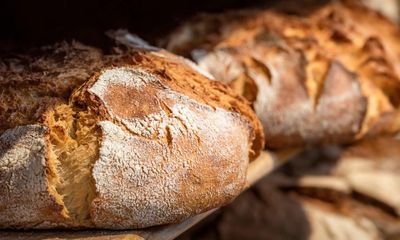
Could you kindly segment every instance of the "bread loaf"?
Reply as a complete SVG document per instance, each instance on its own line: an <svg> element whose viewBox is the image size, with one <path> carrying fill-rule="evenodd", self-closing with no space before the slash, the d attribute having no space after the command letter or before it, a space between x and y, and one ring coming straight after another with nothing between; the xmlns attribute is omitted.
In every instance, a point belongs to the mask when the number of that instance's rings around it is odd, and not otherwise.
<svg viewBox="0 0 400 240"><path fill-rule="evenodd" d="M188 22L171 35L166 42L167 49L191 57L218 79L231 85L236 92L241 94L253 103L253 107L263 124L268 147L276 148L326 142L333 143L347 143L364 137L397 132L400 128L400 115L399 111L400 97L400 35L398 27L378 13L368 9L356 1L334 1L312 10L307 8L291 8L288 14L290 5L264 10L246 10L213 15L201 15Z"/></svg>
<svg viewBox="0 0 400 240"><path fill-rule="evenodd" d="M256 157L262 148L264 139L260 123L246 102L221 83L209 79L198 71L186 60L162 50L153 52L146 50L124 51L108 55L97 49L77 43L62 43L30 54L3 57L0 64L0 195L0 228L98 228L117 229L140 228L157 225L178 222L191 216L228 203L234 199L245 187L248 162Z"/></svg>

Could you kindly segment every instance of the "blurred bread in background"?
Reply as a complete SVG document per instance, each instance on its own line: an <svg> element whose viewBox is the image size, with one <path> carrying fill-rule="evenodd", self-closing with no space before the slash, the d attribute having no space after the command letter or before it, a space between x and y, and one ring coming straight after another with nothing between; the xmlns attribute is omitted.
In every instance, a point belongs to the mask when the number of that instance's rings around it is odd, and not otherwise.
<svg viewBox="0 0 400 240"><path fill-rule="evenodd" d="M211 73L217 79L226 83L252 103L253 107L263 124L267 147L276 149L291 146L298 146L319 143L332 143L339 144L348 143L367 137L397 133L400 129L400 42L399 27L379 13L366 7L358 1L347 1L330 1L310 7L297 3L285 5L286 1L272 8L224 12L220 14L205 14L197 16L177 29L163 44L171 51L191 57L203 68Z"/></svg>

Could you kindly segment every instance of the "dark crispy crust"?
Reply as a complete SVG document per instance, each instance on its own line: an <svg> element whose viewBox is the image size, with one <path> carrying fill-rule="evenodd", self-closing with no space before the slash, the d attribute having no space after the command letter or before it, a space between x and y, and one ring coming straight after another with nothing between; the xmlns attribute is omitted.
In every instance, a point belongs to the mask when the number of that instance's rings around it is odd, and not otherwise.
<svg viewBox="0 0 400 240"><path fill-rule="evenodd" d="M104 61L103 54L98 49L86 46L79 43L73 42L72 44L60 43L53 46L44 47L30 54L9 56L0 59L0 133L10 128L20 125L31 124L39 121L44 112L49 109L60 103L67 102L73 89L80 85L104 65Z"/></svg>

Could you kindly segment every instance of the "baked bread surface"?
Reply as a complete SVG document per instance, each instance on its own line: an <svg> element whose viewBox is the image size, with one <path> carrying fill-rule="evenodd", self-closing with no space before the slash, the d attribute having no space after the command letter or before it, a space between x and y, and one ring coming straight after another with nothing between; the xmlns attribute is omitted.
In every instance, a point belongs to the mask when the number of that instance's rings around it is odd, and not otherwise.
<svg viewBox="0 0 400 240"><path fill-rule="evenodd" d="M245 187L248 162L257 157L263 146L264 139L261 125L245 100L231 92L229 88L218 82L211 80L197 70L193 63L162 50L155 52L136 50L106 55L100 50L77 43L62 43L31 55L22 55L4 59L2 63L0 84L3 90L0 100L0 183L3 187L0 191L0 228L97 228L118 229L139 228L182 221L191 216L228 203L234 199Z"/></svg>

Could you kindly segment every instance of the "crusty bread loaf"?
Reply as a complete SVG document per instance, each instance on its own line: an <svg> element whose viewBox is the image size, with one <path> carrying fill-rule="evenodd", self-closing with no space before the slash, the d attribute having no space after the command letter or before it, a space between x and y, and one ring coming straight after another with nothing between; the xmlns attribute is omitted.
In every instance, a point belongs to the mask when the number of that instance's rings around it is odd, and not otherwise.
<svg viewBox="0 0 400 240"><path fill-rule="evenodd" d="M169 37L166 44L168 50L181 54L190 55L205 69L219 79L231 85L235 90L253 103L253 107L263 124L268 147L278 148L309 143L347 143L364 137L397 132L400 128L400 115L399 111L400 99L400 33L398 27L377 13L366 8L356 1L331 1L333 2L313 10L305 9L290 9L290 14L285 13L285 7L266 10L250 10L231 12L215 15L201 15L184 25Z"/></svg>
<svg viewBox="0 0 400 240"><path fill-rule="evenodd" d="M248 161L255 158L263 147L264 139L260 123L246 101L232 93L230 89L219 82L208 79L184 59L162 50L155 52L142 50L128 51L105 55L100 50L77 43L63 44L45 48L31 56L25 55L3 58L0 66L0 186L0 228L101 228L116 229L139 228L176 222L198 213L226 204L236 197L245 186Z"/></svg>

